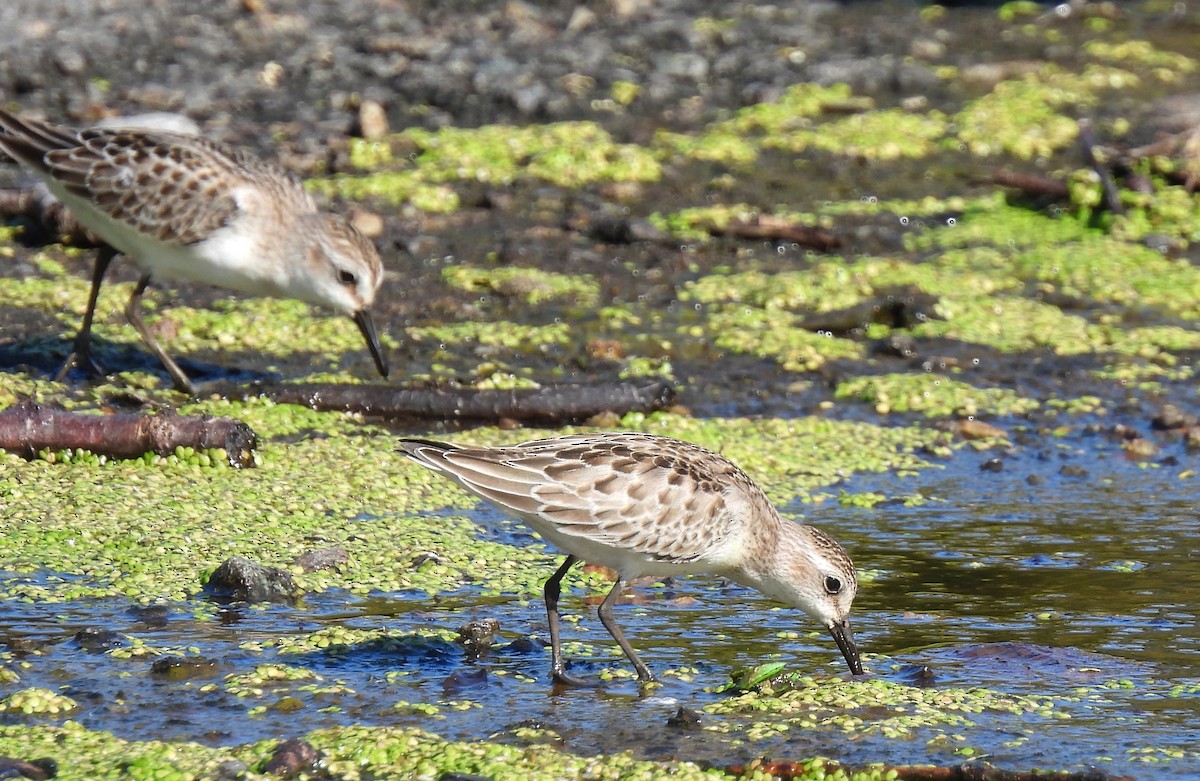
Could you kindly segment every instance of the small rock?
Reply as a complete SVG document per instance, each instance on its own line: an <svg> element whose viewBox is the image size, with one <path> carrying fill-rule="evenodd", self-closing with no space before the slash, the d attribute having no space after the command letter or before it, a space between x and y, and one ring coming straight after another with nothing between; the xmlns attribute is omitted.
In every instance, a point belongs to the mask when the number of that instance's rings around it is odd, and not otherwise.
<svg viewBox="0 0 1200 781"><path fill-rule="evenodd" d="M472 621L459 628L457 641L463 646L465 655L468 661L475 661L486 656L500 627L499 622L493 618L486 618Z"/></svg>
<svg viewBox="0 0 1200 781"><path fill-rule="evenodd" d="M932 688L936 683L935 675L930 667L926 665L916 665L910 664L905 666L899 671L899 675L904 683L919 688Z"/></svg>
<svg viewBox="0 0 1200 781"><path fill-rule="evenodd" d="M902 332L893 332L885 338L872 343L871 350L872 354L910 359L917 357L917 342L910 334Z"/></svg>
<svg viewBox="0 0 1200 781"><path fill-rule="evenodd" d="M294 777L305 771L313 768L319 758L318 752L309 744L305 741L300 739L290 739L279 744L268 761L262 767L262 773L278 775L288 778Z"/></svg>
<svg viewBox="0 0 1200 781"><path fill-rule="evenodd" d="M701 713L695 710L681 706L674 714L667 719L667 726L679 729L691 729L700 726L702 722L702 718Z"/></svg>
<svg viewBox="0 0 1200 781"><path fill-rule="evenodd" d="M0 757L0 779L31 779L38 781L54 778L57 774L58 765L55 760L46 758L28 761L7 757Z"/></svg>
<svg viewBox="0 0 1200 781"><path fill-rule="evenodd" d="M381 138L389 132L389 124L386 112L382 105L375 101L369 100L364 100L359 107L357 120L358 126L357 128L362 138L370 140Z"/></svg>
<svg viewBox="0 0 1200 781"><path fill-rule="evenodd" d="M1152 418L1151 425L1153 430L1173 430L1191 427L1196 425L1198 418L1194 415L1188 415L1182 412L1179 408L1172 404L1165 404L1158 413Z"/></svg>
<svg viewBox="0 0 1200 781"><path fill-rule="evenodd" d="M145 606L134 606L128 609L126 612L142 623L148 626L157 628L166 626L169 620L170 614L170 609L164 605L149 605Z"/></svg>
<svg viewBox="0 0 1200 781"><path fill-rule="evenodd" d="M475 667L456 671L445 678L442 683L443 692L448 695L455 695L465 690L479 688L488 684L488 672L482 668Z"/></svg>
<svg viewBox="0 0 1200 781"><path fill-rule="evenodd" d="M306 552L298 556L293 560L293 564L299 567L305 572L312 572L339 567L349 562L349 554L341 547L330 547Z"/></svg>
<svg viewBox="0 0 1200 781"><path fill-rule="evenodd" d="M203 589L211 596L234 601L292 603L300 591L291 574L281 569L262 566L244 557L236 556L224 561L211 576Z"/></svg>
<svg viewBox="0 0 1200 781"><path fill-rule="evenodd" d="M89 627L81 630L75 634L74 639L83 649L93 652L100 652L116 648L124 647L127 643L125 638L117 632L96 627Z"/></svg>
<svg viewBox="0 0 1200 781"><path fill-rule="evenodd" d="M1152 441L1139 437L1123 441L1122 448L1129 457L1136 459L1146 459L1151 458L1158 454L1158 448Z"/></svg>
<svg viewBox="0 0 1200 781"><path fill-rule="evenodd" d="M1007 438L1007 432L998 427L974 418L954 422L957 433L965 440L977 440L989 438Z"/></svg>
<svg viewBox="0 0 1200 781"><path fill-rule="evenodd" d="M151 666L151 674L173 680L184 680L211 676L217 672L218 666L215 661L201 657L166 656L155 660Z"/></svg>

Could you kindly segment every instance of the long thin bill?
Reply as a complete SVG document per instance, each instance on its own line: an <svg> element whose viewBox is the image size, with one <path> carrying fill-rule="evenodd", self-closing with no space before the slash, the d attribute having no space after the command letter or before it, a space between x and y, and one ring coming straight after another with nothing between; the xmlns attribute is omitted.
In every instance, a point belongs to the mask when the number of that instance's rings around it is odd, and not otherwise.
<svg viewBox="0 0 1200 781"><path fill-rule="evenodd" d="M852 674L859 675L864 674L859 653L855 644L848 619L844 619L842 622L830 624L829 630L847 663Z"/></svg>
<svg viewBox="0 0 1200 781"><path fill-rule="evenodd" d="M387 378L389 372L386 360L383 354L381 346L378 340L374 325L368 310L364 309L354 313L353 318L363 336L366 341L378 370L383 377Z"/></svg>

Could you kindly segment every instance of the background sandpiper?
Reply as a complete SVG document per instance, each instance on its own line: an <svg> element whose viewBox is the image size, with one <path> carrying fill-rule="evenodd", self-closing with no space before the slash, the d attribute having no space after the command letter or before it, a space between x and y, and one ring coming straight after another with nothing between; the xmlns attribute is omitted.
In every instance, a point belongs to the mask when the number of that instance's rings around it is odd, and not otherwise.
<svg viewBox="0 0 1200 781"><path fill-rule="evenodd" d="M90 332L99 289L112 258L120 252L134 258L144 271L125 310L127 318L167 370L177 389L194 394L191 381L159 344L142 320L141 297L152 280L179 279L200 282L252 295L291 298L328 307L352 317L363 334L380 375L387 376L387 366L369 311L383 277L377 248L342 217L321 212L296 177L241 150L199 136L155 130L102 127L74 130L0 111L0 150L40 176L51 192L69 208L80 223L107 243L97 253L87 308L72 352L59 375L60 380L75 362L94 375L104 373L91 355Z"/></svg>

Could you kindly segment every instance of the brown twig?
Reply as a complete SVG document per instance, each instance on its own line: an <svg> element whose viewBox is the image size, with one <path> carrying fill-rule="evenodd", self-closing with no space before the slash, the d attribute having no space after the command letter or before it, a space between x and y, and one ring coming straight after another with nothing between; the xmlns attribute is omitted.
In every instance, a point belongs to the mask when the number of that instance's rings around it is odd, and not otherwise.
<svg viewBox="0 0 1200 781"><path fill-rule="evenodd" d="M255 432L242 421L208 416L181 416L171 413L157 415L125 414L102 415L73 413L62 409L26 402L0 412L0 448L31 458L45 448L53 451L75 449L118 458L137 458L150 451L165 456L181 446L199 450L222 448L226 451L230 465L239 468L251 466L256 442Z"/></svg>
<svg viewBox="0 0 1200 781"><path fill-rule="evenodd" d="M295 384L259 386L233 391L242 397L254 395L267 397L276 402L302 405L318 410L338 410L391 418L432 418L444 420L495 420L508 419L525 422L547 423L583 420L604 412L622 414L632 411L652 411L668 406L674 400L675 390L667 383L659 381L647 384L619 383L584 385L559 385L528 389L504 390L477 390L466 388L399 388L381 385Z"/></svg>
<svg viewBox="0 0 1200 781"><path fill-rule="evenodd" d="M1070 190L1066 184L1056 179L1003 169L990 173L989 182L1002 186L1014 188L1032 196L1045 196L1057 200L1068 199Z"/></svg>
<svg viewBox="0 0 1200 781"><path fill-rule="evenodd" d="M722 227L714 225L706 228L712 236L727 236L743 239L761 239L794 243L820 251L828 251L840 246L841 240L829 231L792 222L785 219L769 215L763 215L748 221L733 221Z"/></svg>

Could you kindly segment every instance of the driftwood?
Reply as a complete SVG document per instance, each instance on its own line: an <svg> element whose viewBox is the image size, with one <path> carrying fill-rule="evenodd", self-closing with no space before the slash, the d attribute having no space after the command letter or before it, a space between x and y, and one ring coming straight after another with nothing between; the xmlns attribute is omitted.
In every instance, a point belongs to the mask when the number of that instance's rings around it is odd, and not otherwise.
<svg viewBox="0 0 1200 781"><path fill-rule="evenodd" d="M620 415L632 411L653 411L671 405L676 391L664 381L646 384L618 383L549 386L540 388L508 390L478 390L442 387L404 388L381 385L298 384L259 386L232 390L233 396L264 396L278 403L297 404L321 411L338 410L385 418L433 418L443 420L497 421L503 419L540 424L584 420L601 413L610 412Z"/></svg>
<svg viewBox="0 0 1200 781"><path fill-rule="evenodd" d="M898 781L1133 781L1132 777L1112 775L1100 770L1058 773L1050 771L1013 771L1000 769L984 763L972 763L953 766L889 765L873 765L868 769L881 775L893 773ZM742 765L731 765L724 770L731 775L741 776L757 770L787 781L808 776L812 769L810 762L763 761ZM861 769L835 762L827 762L824 771L830 775L840 771L849 776Z"/></svg>
<svg viewBox="0 0 1200 781"><path fill-rule="evenodd" d="M157 415L123 414L102 415L73 413L66 410L23 402L0 413L0 448L31 458L43 449L58 450L75 449L118 458L137 458L148 452L167 456L181 446L201 450L224 447L231 466L240 468L252 465L256 439L256 433L242 421L208 416L181 416L171 413Z"/></svg>
<svg viewBox="0 0 1200 781"><path fill-rule="evenodd" d="M793 243L824 252L840 246L841 240L830 231L800 224L776 216L764 215L748 221L732 221L723 227L710 226L706 229L712 236L729 236L734 238L755 240L760 239Z"/></svg>
<svg viewBox="0 0 1200 781"><path fill-rule="evenodd" d="M1003 169L992 172L988 180L991 183L1020 190L1025 193L1032 196L1044 196L1059 200L1066 200L1070 194L1067 184L1057 179Z"/></svg>

